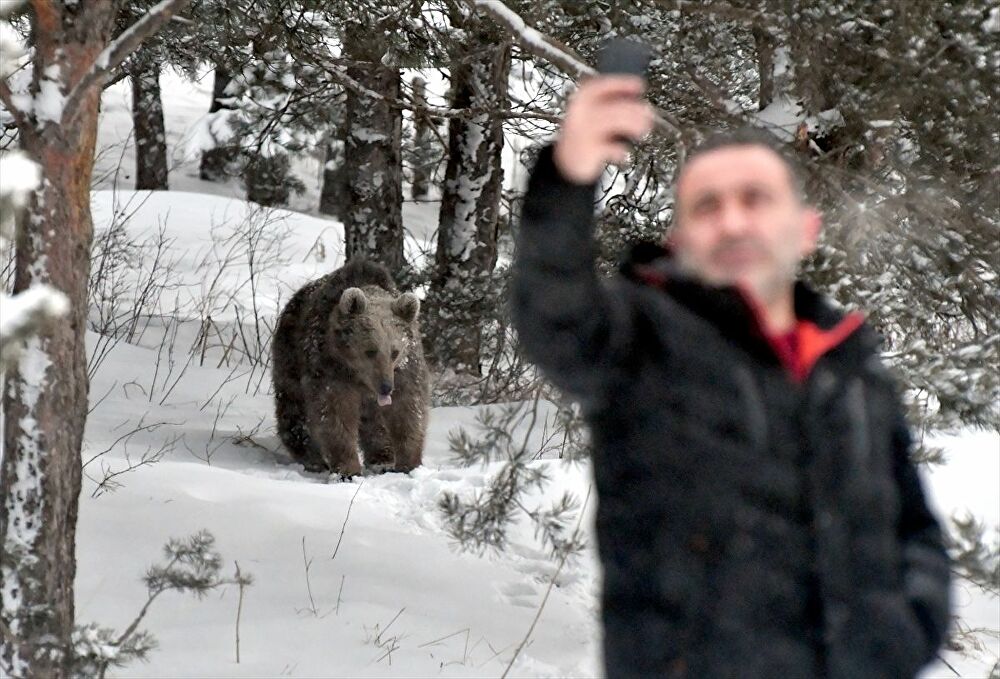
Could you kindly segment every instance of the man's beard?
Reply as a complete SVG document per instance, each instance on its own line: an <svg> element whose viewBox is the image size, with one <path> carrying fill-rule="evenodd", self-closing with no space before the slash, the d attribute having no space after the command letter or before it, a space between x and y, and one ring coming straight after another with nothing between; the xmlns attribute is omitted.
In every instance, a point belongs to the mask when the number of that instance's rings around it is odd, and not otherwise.
<svg viewBox="0 0 1000 679"><path fill-rule="evenodd" d="M711 266L702 267L681 249L676 252L676 260L681 271L705 283L716 286L736 286L745 288L765 304L778 300L785 296L793 285L797 277L799 261L786 262L775 257L773 253L756 240L746 239L725 241L711 250L708 261L715 262L727 251L733 249L745 250L749 248L759 258L767 261L771 268L764 276L747 279L738 276L714 275Z"/></svg>

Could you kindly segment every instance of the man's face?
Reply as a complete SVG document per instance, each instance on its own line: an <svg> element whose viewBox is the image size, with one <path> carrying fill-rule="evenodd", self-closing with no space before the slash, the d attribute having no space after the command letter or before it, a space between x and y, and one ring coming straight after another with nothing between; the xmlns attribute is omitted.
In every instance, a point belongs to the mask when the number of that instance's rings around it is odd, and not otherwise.
<svg viewBox="0 0 1000 679"><path fill-rule="evenodd" d="M681 265L702 280L715 285L737 285L747 288L766 304L787 294L795 278L799 261L814 250L820 226L819 214L801 203L788 169L775 153L763 147L749 145L720 148L695 157L682 171L677 189L677 220L670 239Z"/></svg>

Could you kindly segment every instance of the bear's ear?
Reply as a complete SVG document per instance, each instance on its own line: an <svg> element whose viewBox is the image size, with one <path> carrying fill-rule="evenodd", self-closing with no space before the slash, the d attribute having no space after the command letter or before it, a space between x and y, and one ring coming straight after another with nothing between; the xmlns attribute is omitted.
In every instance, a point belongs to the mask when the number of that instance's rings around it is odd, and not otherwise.
<svg viewBox="0 0 1000 679"><path fill-rule="evenodd" d="M345 315L358 314L364 312L367 307L367 299L363 291L355 287L345 289L342 294L339 303L339 309L341 313Z"/></svg>
<svg viewBox="0 0 1000 679"><path fill-rule="evenodd" d="M412 322L416 319L419 312L420 303L419 300L413 293L408 292L402 294L392 302L392 310L395 315L407 322Z"/></svg>

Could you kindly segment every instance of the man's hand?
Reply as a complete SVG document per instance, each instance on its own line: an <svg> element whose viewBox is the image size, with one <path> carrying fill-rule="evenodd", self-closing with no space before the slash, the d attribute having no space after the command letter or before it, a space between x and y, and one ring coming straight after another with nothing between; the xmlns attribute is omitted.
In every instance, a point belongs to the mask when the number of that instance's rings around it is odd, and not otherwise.
<svg viewBox="0 0 1000 679"><path fill-rule="evenodd" d="M608 163L619 164L624 163L631 149L627 140L637 141L650 132L654 121L654 108L640 98L645 89L645 82L641 77L628 75L600 75L583 82L570 98L563 124L553 150L553 160L560 173L570 182L589 185L598 179Z"/></svg>

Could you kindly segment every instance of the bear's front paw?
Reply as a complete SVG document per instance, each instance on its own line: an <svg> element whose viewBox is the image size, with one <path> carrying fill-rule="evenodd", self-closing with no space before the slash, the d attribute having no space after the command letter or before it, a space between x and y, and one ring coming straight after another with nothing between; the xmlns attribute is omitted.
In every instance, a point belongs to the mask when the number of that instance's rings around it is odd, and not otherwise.
<svg viewBox="0 0 1000 679"><path fill-rule="evenodd" d="M339 479L348 480L352 477L363 475L363 470L359 461L355 460L350 460L343 464L335 465L330 465L331 469L331 481L335 476Z"/></svg>
<svg viewBox="0 0 1000 679"><path fill-rule="evenodd" d="M395 469L393 463L375 463L373 464L365 464L365 476L370 476L378 475L394 471Z"/></svg>

